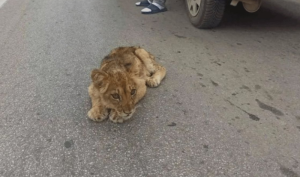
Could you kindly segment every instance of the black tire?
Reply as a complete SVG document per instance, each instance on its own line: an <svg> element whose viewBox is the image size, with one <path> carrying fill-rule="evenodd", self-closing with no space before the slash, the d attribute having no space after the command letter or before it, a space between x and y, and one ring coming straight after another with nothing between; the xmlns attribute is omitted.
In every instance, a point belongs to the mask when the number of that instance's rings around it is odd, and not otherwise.
<svg viewBox="0 0 300 177"><path fill-rule="evenodd" d="M192 8L191 4L188 3L194 0L185 0L186 2L186 7L189 18L191 22L195 27L203 29L212 28L218 26L222 19L224 12L225 8L226 0L201 0L200 2L200 6L196 5L196 7L198 10L198 12L191 12L194 7L194 5Z"/></svg>

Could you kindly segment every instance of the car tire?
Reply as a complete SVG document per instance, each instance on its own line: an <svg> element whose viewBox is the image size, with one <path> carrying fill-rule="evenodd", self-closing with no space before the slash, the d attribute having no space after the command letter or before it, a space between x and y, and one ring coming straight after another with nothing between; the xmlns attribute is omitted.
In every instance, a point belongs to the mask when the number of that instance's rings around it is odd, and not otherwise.
<svg viewBox="0 0 300 177"><path fill-rule="evenodd" d="M225 8L226 0L185 0L186 2L186 7L189 18L192 24L196 27L202 29L213 28L219 25L222 19L224 12Z"/></svg>

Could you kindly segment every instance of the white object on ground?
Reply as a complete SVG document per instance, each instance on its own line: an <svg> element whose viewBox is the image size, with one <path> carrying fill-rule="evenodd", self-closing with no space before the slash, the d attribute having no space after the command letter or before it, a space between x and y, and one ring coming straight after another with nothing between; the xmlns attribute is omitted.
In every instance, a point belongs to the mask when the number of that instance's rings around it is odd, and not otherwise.
<svg viewBox="0 0 300 177"><path fill-rule="evenodd" d="M151 12L151 9L147 8L145 8L140 11L142 12Z"/></svg>
<svg viewBox="0 0 300 177"><path fill-rule="evenodd" d="M160 5L156 3L151 3L154 5L160 9L161 10L165 8ZM140 11L142 12L151 12L151 9L147 8L145 8Z"/></svg>
<svg viewBox="0 0 300 177"><path fill-rule="evenodd" d="M3 5L3 4L8 0L0 0L0 9Z"/></svg>

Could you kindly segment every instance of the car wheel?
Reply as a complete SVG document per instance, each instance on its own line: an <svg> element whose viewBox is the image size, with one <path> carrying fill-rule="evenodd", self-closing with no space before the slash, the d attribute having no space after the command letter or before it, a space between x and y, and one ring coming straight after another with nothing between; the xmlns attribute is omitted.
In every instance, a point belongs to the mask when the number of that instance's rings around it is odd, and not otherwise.
<svg viewBox="0 0 300 177"><path fill-rule="evenodd" d="M204 29L208 28L212 28L218 26L222 19L224 12L226 0L186 0L186 6L188 15L191 22L195 27Z"/></svg>

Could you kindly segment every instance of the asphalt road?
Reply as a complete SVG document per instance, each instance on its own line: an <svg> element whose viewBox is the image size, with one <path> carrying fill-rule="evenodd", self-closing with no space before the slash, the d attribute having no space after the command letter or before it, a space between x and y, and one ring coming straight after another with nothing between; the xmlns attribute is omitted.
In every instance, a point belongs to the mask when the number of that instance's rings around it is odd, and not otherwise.
<svg viewBox="0 0 300 177"><path fill-rule="evenodd" d="M135 0L129 0L8 0L0 10L0 176L6 177L47 176L63 177L68 176L131 177L204 177L209 176L248 177L300 177L300 171L300 5L300 0L270 0L265 2L259 12L251 15L244 13L237 8L228 8L221 26L211 30L199 30L191 26L184 7L184 0L167 1L168 12L155 15L140 15L140 8L134 6ZM154 54L159 62L167 68L167 76L159 88L149 88L145 98L140 102L141 106L131 120L123 124L115 124L110 122L96 123L88 120L86 115L91 105L87 90L90 80L91 69L98 67L102 58L113 48L128 45L140 45Z"/></svg>

